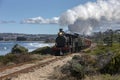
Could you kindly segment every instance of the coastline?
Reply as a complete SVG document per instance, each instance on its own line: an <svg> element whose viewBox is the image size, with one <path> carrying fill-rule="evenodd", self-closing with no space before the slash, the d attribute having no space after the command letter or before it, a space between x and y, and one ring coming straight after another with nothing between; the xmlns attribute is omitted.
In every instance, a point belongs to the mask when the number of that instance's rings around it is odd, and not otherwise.
<svg viewBox="0 0 120 80"><path fill-rule="evenodd" d="M41 42L45 43L45 41L0 41L1 42Z"/></svg>
<svg viewBox="0 0 120 80"><path fill-rule="evenodd" d="M54 43L47 43L43 41L0 41L0 55L3 55L9 53L14 45L17 44L18 44L27 48L29 51L30 52L38 48L45 47L45 46L49 46L49 47L54 45Z"/></svg>

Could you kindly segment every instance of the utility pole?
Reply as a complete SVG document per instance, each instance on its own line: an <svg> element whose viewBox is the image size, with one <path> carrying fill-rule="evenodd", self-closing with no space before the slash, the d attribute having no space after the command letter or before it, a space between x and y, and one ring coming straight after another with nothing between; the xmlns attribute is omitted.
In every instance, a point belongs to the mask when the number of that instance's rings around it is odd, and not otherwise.
<svg viewBox="0 0 120 80"><path fill-rule="evenodd" d="M117 35L118 40L117 38L117 41L119 44L120 47L120 30L117 30L115 31Z"/></svg>

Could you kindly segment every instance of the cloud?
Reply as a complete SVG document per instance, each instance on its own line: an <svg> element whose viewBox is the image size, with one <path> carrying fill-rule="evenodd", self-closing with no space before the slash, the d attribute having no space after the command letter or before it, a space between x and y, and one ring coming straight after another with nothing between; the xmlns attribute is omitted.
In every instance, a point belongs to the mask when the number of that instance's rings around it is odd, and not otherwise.
<svg viewBox="0 0 120 80"><path fill-rule="evenodd" d="M21 23L26 24L58 24L59 18L60 17L54 17L51 19L46 19L39 16L40 17L31 18L25 19L21 21Z"/></svg>
<svg viewBox="0 0 120 80"><path fill-rule="evenodd" d="M54 17L50 19L46 19L42 17L39 16L39 17L25 19L21 21L21 23L26 24L60 24L62 26L68 26L69 31L74 32L82 33L90 35L88 34L90 34L96 29L101 30L105 30L110 28L115 29L116 29L120 28L120 0L98 0L95 2L88 2L82 5L79 5L71 9L69 9L61 15L58 17Z"/></svg>
<svg viewBox="0 0 120 80"><path fill-rule="evenodd" d="M1 24L7 24L12 23L16 23L16 22L12 20L10 21L5 21L1 20L0 23Z"/></svg>
<svg viewBox="0 0 120 80"><path fill-rule="evenodd" d="M68 10L61 15L59 21L60 25L67 25L70 31L75 32L77 32L89 34L96 28L101 29L99 28L104 27L104 29L111 28L115 28L116 26L115 27L116 23L119 29L120 27L120 8L119 10L120 6L120 0L97 0L97 2L89 2L83 5L79 5L73 8Z"/></svg>

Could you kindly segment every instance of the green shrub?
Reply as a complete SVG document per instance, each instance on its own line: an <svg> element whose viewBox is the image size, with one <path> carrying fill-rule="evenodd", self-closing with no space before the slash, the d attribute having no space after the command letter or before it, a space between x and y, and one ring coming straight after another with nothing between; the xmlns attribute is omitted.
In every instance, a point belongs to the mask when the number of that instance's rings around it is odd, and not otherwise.
<svg viewBox="0 0 120 80"><path fill-rule="evenodd" d="M82 65L75 61L72 61L71 66L71 75L77 78L77 79L81 79L85 77L85 69L84 65Z"/></svg>
<svg viewBox="0 0 120 80"><path fill-rule="evenodd" d="M4 56L1 55L0 58L0 62L3 60Z"/></svg>
<svg viewBox="0 0 120 80"><path fill-rule="evenodd" d="M114 43L112 47L107 46L103 45L97 45L95 49L94 50L89 53L95 55L105 54L109 52L116 53L120 50L119 44L118 43Z"/></svg>
<svg viewBox="0 0 120 80"><path fill-rule="evenodd" d="M1 63L5 65L6 65L10 63L18 64L21 63L33 60L30 55L31 54L14 54L10 53L6 55L1 59Z"/></svg>
<svg viewBox="0 0 120 80"><path fill-rule="evenodd" d="M110 47L102 45L99 45L90 53L98 56L101 56L101 58L98 58L98 63L98 64L102 64L103 68L102 66L102 69L100 69L101 74L102 73L115 74L119 72L120 70L120 48L118 43L115 43L111 46L113 47ZM105 61L103 62L99 62L100 61ZM111 54L108 53L112 53L112 56ZM103 63L106 62L108 63ZM109 56L111 55L111 57Z"/></svg>
<svg viewBox="0 0 120 80"><path fill-rule="evenodd" d="M118 76L117 78L113 76L111 76L111 74L115 75L120 73L120 48L118 44L113 44L113 46L112 47L108 47L103 45L98 45L93 51L92 50L90 54L82 54L81 56L77 55L74 56L70 62L69 60L69 62L60 68L61 72L62 76L61 76L60 80L79 80L84 79L86 80L84 77L89 76L94 76L94 77L87 79L88 80L96 80L98 78L99 78L98 80L119 80ZM97 72L98 74L102 73L104 73L100 75L100 77L97 74L96 76ZM104 74L108 74L109 75L104 75ZM93 54L95 55L90 55Z"/></svg>
<svg viewBox="0 0 120 80"><path fill-rule="evenodd" d="M10 62L13 62L17 60L17 57L13 54L7 54L7 56L6 54L2 60L1 60L4 65L5 63L5 65Z"/></svg>
<svg viewBox="0 0 120 80"><path fill-rule="evenodd" d="M82 52L87 53L91 53L91 52L90 48L88 48L83 50L82 51Z"/></svg>
<svg viewBox="0 0 120 80"><path fill-rule="evenodd" d="M22 53L28 53L28 49L24 47L17 44L15 45L14 45L11 51L11 53L15 54Z"/></svg>
<svg viewBox="0 0 120 80"><path fill-rule="evenodd" d="M120 80L120 75L116 75L104 74L98 74L100 75L90 76L85 76L87 77L83 80Z"/></svg>
<svg viewBox="0 0 120 80"><path fill-rule="evenodd" d="M115 54L112 59L105 67L100 70L102 73L116 74L120 72L120 51L116 53Z"/></svg>
<svg viewBox="0 0 120 80"><path fill-rule="evenodd" d="M72 59L77 60L79 60L81 57L77 55L74 55L72 58Z"/></svg>
<svg viewBox="0 0 120 80"><path fill-rule="evenodd" d="M17 60L13 62L15 63L18 64L16 63L21 63L26 62L34 60L32 59L30 54L19 54L21 55L16 55L17 59Z"/></svg>
<svg viewBox="0 0 120 80"><path fill-rule="evenodd" d="M39 48L31 52L31 53L44 55L49 54L53 53L52 52L52 49L50 47L46 46L46 47Z"/></svg>
<svg viewBox="0 0 120 80"><path fill-rule="evenodd" d="M94 65L96 64L96 58L94 56L88 55L84 55L78 56L80 55L75 55L70 62L62 67L61 66L62 70L61 70L63 74L67 74L68 77L68 75L75 78L77 79L75 80L80 80L84 78L86 74L87 75L91 75L96 73L96 69Z"/></svg>

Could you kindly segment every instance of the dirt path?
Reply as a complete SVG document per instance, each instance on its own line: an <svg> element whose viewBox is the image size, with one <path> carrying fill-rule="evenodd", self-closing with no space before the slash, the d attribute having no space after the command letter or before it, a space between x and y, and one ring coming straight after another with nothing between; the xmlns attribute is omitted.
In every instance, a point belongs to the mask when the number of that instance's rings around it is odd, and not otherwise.
<svg viewBox="0 0 120 80"><path fill-rule="evenodd" d="M73 55L76 55L74 54L71 56L69 56L61 60L59 60L49 64L48 65L38 69L34 69L34 71L33 72L25 73L18 75L18 77L10 79L13 80L51 80L48 78L52 75L52 71L53 72L55 67L64 65L66 63L70 60L71 60ZM77 53L77 55L78 55L78 54Z"/></svg>

